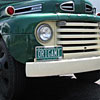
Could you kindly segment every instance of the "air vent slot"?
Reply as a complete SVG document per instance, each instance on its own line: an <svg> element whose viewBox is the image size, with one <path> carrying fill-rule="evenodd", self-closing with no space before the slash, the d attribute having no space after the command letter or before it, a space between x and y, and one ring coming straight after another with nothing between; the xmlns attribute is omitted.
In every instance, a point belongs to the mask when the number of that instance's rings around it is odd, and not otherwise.
<svg viewBox="0 0 100 100"><path fill-rule="evenodd" d="M72 12L76 9L74 9L75 7L74 6L74 2L72 1L68 1L70 2L65 2L60 5L61 10L65 11L69 11Z"/></svg>
<svg viewBox="0 0 100 100"><path fill-rule="evenodd" d="M93 9L91 5L87 4L86 5L85 11L89 13L92 13L93 11Z"/></svg>

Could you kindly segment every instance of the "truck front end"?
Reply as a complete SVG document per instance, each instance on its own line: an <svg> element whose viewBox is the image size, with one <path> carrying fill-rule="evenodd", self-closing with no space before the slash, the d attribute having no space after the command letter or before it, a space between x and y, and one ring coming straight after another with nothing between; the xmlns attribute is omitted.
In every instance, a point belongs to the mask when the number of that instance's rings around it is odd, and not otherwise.
<svg viewBox="0 0 100 100"><path fill-rule="evenodd" d="M1 26L3 26L1 29L1 34L6 44L11 56L17 61L21 63L25 64L25 72L27 77L33 77L63 75L63 74L87 72L89 71L100 70L100 21L100 17L95 15L95 9L91 3L87 0L38 0L35 0L31 1L27 1L21 2L13 3L7 6L1 13L2 16L1 21ZM10 10L7 8L12 8L13 14L11 14Z"/></svg>
<svg viewBox="0 0 100 100"><path fill-rule="evenodd" d="M26 62L26 75L29 77L48 76L59 75L63 75L71 73L78 73L92 71L96 70L100 70L99 62L100 62L100 37L100 24L99 26L100 17L95 15L95 10L90 2L82 0L65 1L59 0L57 1L50 4L48 1L43 8L46 10L45 6L48 7L53 5L55 6L51 7L51 12L42 14L42 15L45 18L37 24L34 32L36 40L39 44L38 46L35 46L34 51L35 55L33 56L35 57L34 62ZM52 19L54 15L57 18ZM52 10L56 12L52 13ZM41 16L41 14L39 15L36 16Z"/></svg>
<svg viewBox="0 0 100 100"><path fill-rule="evenodd" d="M90 82L94 82L100 79L100 17L96 15L95 9L91 3L87 0L14 0L16 1L8 0L0 0L0 5L1 3L0 10L0 84L1 88L0 89L0 100L14 100L19 94L19 99L22 92L23 93L25 89L26 83L31 84L31 79L26 77L42 77L53 76L58 76L68 74L76 74L77 79L86 81ZM35 78L31 78L32 79L37 79ZM38 80L41 78L36 78L39 79Z"/></svg>

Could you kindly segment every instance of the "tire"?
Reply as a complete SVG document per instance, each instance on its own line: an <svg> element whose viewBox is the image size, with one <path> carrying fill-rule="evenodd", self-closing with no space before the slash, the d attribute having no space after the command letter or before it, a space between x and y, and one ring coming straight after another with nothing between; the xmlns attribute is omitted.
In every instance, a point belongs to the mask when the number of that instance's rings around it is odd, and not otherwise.
<svg viewBox="0 0 100 100"><path fill-rule="evenodd" d="M93 83L100 79L100 70L96 71L88 72L83 73L79 73L75 74L75 75L77 79L77 80L86 82L91 83Z"/></svg>
<svg viewBox="0 0 100 100"><path fill-rule="evenodd" d="M24 65L14 60L9 53L3 40L3 39L0 38L0 100L11 100L16 98L20 95L19 94L23 95L21 93L24 91L25 87L25 85L24 85L26 81L25 74L25 69Z"/></svg>

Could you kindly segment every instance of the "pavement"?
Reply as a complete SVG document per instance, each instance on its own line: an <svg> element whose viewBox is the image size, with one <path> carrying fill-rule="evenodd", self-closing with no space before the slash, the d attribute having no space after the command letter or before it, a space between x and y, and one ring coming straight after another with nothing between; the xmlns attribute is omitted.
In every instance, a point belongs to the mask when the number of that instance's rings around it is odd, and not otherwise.
<svg viewBox="0 0 100 100"><path fill-rule="evenodd" d="M31 83L31 84L27 91L26 95L24 95L24 99L22 100L100 100L100 80L96 81L98 82L93 83L89 84L91 83L80 82L82 81L76 81L78 80L69 76L67 77L63 76L59 79L60 78L56 78L52 79L53 78L48 79L44 79L41 81L37 83L33 83L35 82Z"/></svg>

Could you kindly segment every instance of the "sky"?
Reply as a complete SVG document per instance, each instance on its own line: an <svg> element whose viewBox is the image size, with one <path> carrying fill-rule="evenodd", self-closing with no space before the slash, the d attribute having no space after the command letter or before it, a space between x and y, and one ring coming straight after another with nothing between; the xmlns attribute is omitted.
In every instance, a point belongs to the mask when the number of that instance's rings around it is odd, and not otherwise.
<svg viewBox="0 0 100 100"><path fill-rule="evenodd" d="M97 8L97 12L100 12L100 0L89 0L91 2L93 3L91 4L95 5L93 6Z"/></svg>

